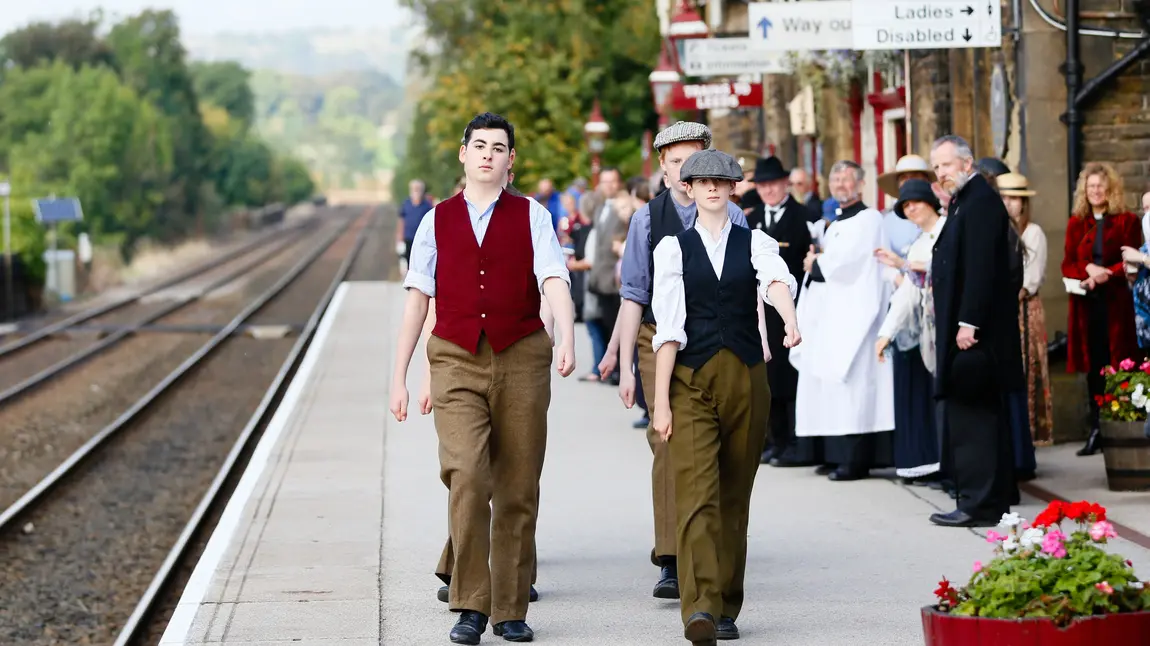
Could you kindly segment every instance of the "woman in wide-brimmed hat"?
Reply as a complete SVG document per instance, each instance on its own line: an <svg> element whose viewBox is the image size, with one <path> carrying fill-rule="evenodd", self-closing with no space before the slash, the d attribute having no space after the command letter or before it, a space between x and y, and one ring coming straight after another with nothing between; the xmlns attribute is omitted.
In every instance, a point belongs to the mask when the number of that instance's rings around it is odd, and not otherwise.
<svg viewBox="0 0 1150 646"><path fill-rule="evenodd" d="M894 210L896 216L913 223L922 232L910 246L905 260L889 250L876 250L878 261L899 271L896 290L879 331L876 349L880 361L884 361L892 340L897 336L902 342L894 346L895 404L894 457L897 474L908 481L934 479L939 471L940 455L934 410L933 376L936 360L933 309L927 276L931 263L934 245L946 222L946 216L940 216L941 205L927 180L915 178L902 183Z"/></svg>
<svg viewBox="0 0 1150 646"><path fill-rule="evenodd" d="M1023 247L1023 285L1020 295L1020 327L1023 343L1023 359L1028 385L1028 409L1031 435L1035 445L1050 445L1052 440L1052 406L1047 353L1047 341L1044 308L1038 294L1043 282L1047 256L1047 240L1041 228L1031 220L1030 198L1037 193L1030 189L1026 177L1017 173L1007 173L997 176L997 186Z"/></svg>

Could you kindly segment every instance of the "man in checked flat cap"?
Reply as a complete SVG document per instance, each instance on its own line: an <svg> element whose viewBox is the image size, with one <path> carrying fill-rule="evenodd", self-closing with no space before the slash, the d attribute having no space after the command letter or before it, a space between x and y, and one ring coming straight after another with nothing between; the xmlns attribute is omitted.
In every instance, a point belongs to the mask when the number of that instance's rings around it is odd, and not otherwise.
<svg viewBox="0 0 1150 646"><path fill-rule="evenodd" d="M618 364L620 377L619 394L625 406L631 409L635 400L634 353L638 341L639 369L646 402L653 402L656 365L651 343L656 331L655 318L650 306L654 271L652 251L664 237L674 235L695 225L697 208L680 181L680 168L691 154L710 147L712 135L708 127L700 123L677 122L656 135L654 144L668 189L639 209L630 221L621 270L621 307L612 337L600 366L600 375L611 375ZM667 599L679 598L675 540L676 526L674 484L667 447L648 424L647 439L653 454L652 481L655 539L651 556L653 564L660 568L660 577L653 592L653 597ZM746 229L746 219L740 206L728 201L725 206L732 222Z"/></svg>
<svg viewBox="0 0 1150 646"><path fill-rule="evenodd" d="M681 608L685 637L696 645L714 645L716 639L738 639L736 621L743 603L749 505L771 403L766 367L764 301L778 311L785 325L784 347L791 348L801 343L794 303L799 284L779 253L779 244L765 232L734 226L725 206L742 172L733 157L713 149L693 153L681 168L681 178L699 210L693 226L656 244L652 304L657 327L652 343L656 361L652 422L655 431L669 447L676 494L678 564L684 575L680 580Z"/></svg>

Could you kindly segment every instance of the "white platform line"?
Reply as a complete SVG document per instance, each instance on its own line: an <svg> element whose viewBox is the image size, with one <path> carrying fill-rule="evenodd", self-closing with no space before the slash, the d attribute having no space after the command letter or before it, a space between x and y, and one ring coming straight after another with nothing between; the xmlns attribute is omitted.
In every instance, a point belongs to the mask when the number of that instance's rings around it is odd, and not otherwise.
<svg viewBox="0 0 1150 646"><path fill-rule="evenodd" d="M270 456L293 415L301 395L310 380L311 374L324 351L328 334L341 308L350 283L343 282L337 288L298 370L259 442L243 475L231 497L185 588L160 641L161 645L184 644L195 618L223 557L232 542L248 503L268 464Z"/></svg>

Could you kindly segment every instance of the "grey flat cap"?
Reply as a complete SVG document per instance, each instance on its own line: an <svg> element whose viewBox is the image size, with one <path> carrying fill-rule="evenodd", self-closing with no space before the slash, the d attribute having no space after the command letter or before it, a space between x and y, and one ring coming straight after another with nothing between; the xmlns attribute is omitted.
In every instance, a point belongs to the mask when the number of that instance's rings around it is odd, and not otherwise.
<svg viewBox="0 0 1150 646"><path fill-rule="evenodd" d="M653 146L657 151L669 145L686 141L699 141L703 143L704 148L709 148L712 141L712 135L710 129L705 125L700 123L679 121L657 134Z"/></svg>
<svg viewBox="0 0 1150 646"><path fill-rule="evenodd" d="M743 172L738 162L730 155L714 149L707 149L693 153L684 163L680 172L680 180L684 182L707 178L739 181L743 180Z"/></svg>

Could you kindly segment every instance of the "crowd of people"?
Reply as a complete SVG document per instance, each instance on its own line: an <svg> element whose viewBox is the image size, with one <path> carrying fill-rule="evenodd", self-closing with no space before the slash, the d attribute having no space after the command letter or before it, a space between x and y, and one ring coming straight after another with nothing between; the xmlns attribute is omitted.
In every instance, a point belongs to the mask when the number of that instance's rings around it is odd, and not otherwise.
<svg viewBox="0 0 1150 646"><path fill-rule="evenodd" d="M1045 234L1032 219L1029 180L993 157L976 160L970 145L957 135L938 138L926 158L907 154L876 185L896 202L883 213L862 201L867 175L856 162L841 159L829 169L829 197L821 199L805 169L786 169L777 157L733 156L713 149L707 125L679 121L655 137L660 176L625 181L618 168L603 168L590 188L579 181L560 193L545 179L532 199L514 189L514 128L501 117L484 113L468 124L459 153L465 172L453 196L436 204L415 181L403 206L395 243L406 260L407 298L390 404L398 421L407 418L407 367L420 336L427 335L428 370L418 400L422 414L435 413L443 483L449 488L449 536L436 572L444 584L438 597L461 615L449 636L454 643L477 643L491 616L496 634L510 641L531 641L526 604L536 600L535 528L553 365L564 378L574 371L574 322L586 323L595 361L582 380L616 385L626 408L639 404L652 458L653 563L659 570L652 596L680 600L685 637L696 645L737 638L746 550L746 522L755 475L761 463L777 468L813 467L813 473L839 483L869 478L874 469L892 467L903 482L946 490L956 502L954 512L931 514L929 521L945 527L993 527L1019 500L1017 482L1036 476L1035 446L1051 443L1053 427L1045 318L1040 298L1048 252ZM1138 218L1124 209L1122 181L1110 166L1091 163L1080 177L1061 270L1070 294L1069 370L1087 373L1092 394L1099 394L1101 369L1150 344L1150 256ZM1097 430L1100 411L1092 398L1088 427ZM1080 453L1098 450L1096 430Z"/></svg>

